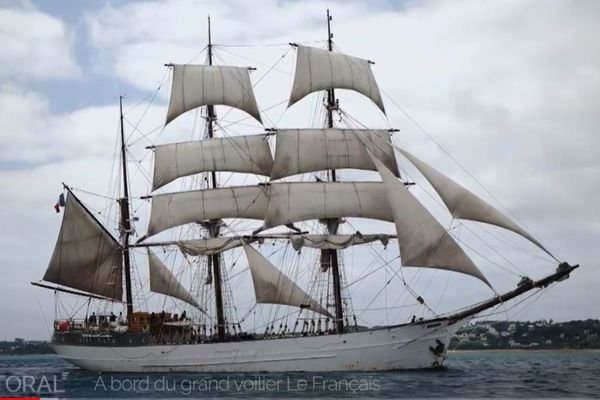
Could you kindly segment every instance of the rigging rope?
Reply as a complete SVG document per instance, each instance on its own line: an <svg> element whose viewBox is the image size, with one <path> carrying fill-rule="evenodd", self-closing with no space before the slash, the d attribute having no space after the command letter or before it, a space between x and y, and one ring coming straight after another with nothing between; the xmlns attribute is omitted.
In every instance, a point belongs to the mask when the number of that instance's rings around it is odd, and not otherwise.
<svg viewBox="0 0 600 400"><path fill-rule="evenodd" d="M489 195L513 218L530 232L533 231L521 221L489 190L454 157L426 130L403 108L390 96L384 91L382 89L382 92L394 106L400 110L406 117L410 121L423 133L443 152L462 170L482 188ZM557 262L559 262L558 258L554 257Z"/></svg>
<svg viewBox="0 0 600 400"><path fill-rule="evenodd" d="M277 47L290 46L290 42L284 42L280 43L248 44L213 44L213 46L217 46L221 48L226 47L248 48L255 47ZM328 41L324 40L314 40L316 41L311 41L297 42L297 44L308 44L323 43Z"/></svg>
<svg viewBox="0 0 600 400"><path fill-rule="evenodd" d="M415 182L420 189L426 194L442 209L447 212L446 206L440 202L436 195L429 190L418 183L406 172L405 168L402 167L403 175ZM516 274L500 264L493 261L477 252L478 255L490 262L494 265L499 267L504 270L512 274L519 276L519 274ZM465 225L461 223L461 226L465 226L465 227L487 246L499 254L496 249L480 237L475 234L472 229ZM342 111L346 115L354 122L360 125L364 128L367 127L351 116ZM520 272L522 272L516 265L511 262L506 257L502 256L507 262ZM446 231L451 234L450 230ZM353 125L349 127L354 128ZM463 240L462 243L466 243ZM470 246L469 248L473 250Z"/></svg>

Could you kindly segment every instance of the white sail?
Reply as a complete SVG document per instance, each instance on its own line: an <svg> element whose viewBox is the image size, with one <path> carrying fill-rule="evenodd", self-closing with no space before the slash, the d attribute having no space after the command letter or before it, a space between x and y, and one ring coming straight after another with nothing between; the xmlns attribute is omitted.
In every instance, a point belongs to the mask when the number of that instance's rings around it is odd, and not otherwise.
<svg viewBox="0 0 600 400"><path fill-rule="evenodd" d="M357 233L355 234L306 234L290 235L290 241L292 246L296 251L300 251L304 247L314 248L323 250L332 249L338 250L347 248L351 246L369 243L376 241L380 241L386 247L388 243L391 235L381 234L361 234Z"/></svg>
<svg viewBox="0 0 600 400"><path fill-rule="evenodd" d="M334 88L349 89L360 93L368 97L385 113L382 98L368 61L363 59L306 46L298 46L296 66L294 81L288 107L292 105L310 93Z"/></svg>
<svg viewBox="0 0 600 400"><path fill-rule="evenodd" d="M242 239L238 237L229 237L224 236L220 237L201 239L196 239L177 242L177 245L182 252L192 256L203 256L216 254L244 245ZM244 239L247 243L256 239Z"/></svg>
<svg viewBox="0 0 600 400"><path fill-rule="evenodd" d="M199 309L200 307L195 299L181 284L177 279L168 269L160 259L148 248L149 276L150 274L150 290L156 293L162 294L179 299Z"/></svg>
<svg viewBox="0 0 600 400"><path fill-rule="evenodd" d="M83 291L118 300L122 300L122 251L119 244L100 224L70 191L66 201L61 229L48 267L44 276L43 280Z"/></svg>
<svg viewBox="0 0 600 400"><path fill-rule="evenodd" d="M269 186L242 186L240 187L230 187L155 195L152 197L151 214L148 229L147 237L151 236L170 228L190 223L225 218L245 218L263 220L267 209Z"/></svg>
<svg viewBox="0 0 600 400"><path fill-rule="evenodd" d="M393 222L393 215L388 202L384 186L378 182L298 182L293 183L271 183L271 193L264 224L264 229L312 219L323 219L347 217L356 217L376 219Z"/></svg>
<svg viewBox="0 0 600 400"><path fill-rule="evenodd" d="M526 231L510 219L473 193L430 166L413 155L397 146L393 146L399 151L417 168L430 183L439 195L454 218L477 221L494 225L510 230L526 238L544 251L552 257L556 259L543 245Z"/></svg>
<svg viewBox="0 0 600 400"><path fill-rule="evenodd" d="M386 166L398 176L398 169L393 149L389 146L390 134L388 130L349 129L335 129L281 129L277 131L275 158L271 174L272 180L303 173L324 170L348 168L366 170L376 170L365 147L383 161Z"/></svg>
<svg viewBox="0 0 600 400"><path fill-rule="evenodd" d="M267 135L252 135L201 140L155 146L155 158L152 190L155 190L168 183L178 178L208 171L224 171L246 173L269 176L273 166L273 160L267 139Z"/></svg>
<svg viewBox="0 0 600 400"><path fill-rule="evenodd" d="M244 248L247 258L252 276L256 299L256 303L279 304L306 308L331 318L333 316L323 307L318 302L313 299L267 259L251 246L245 244Z"/></svg>
<svg viewBox="0 0 600 400"><path fill-rule="evenodd" d="M262 123L255 98L251 82L247 68L226 66L194 65L177 64L173 66L173 80L166 122L167 124L183 113L198 107L209 105L225 105L245 111L257 120Z"/></svg>
<svg viewBox="0 0 600 400"><path fill-rule="evenodd" d="M372 158L379 171L387 191L387 195L393 212L401 258L402 265L407 266L437 268L468 274L481 280L491 287L487 279L451 236L427 210L409 191L402 182L398 181L393 174L376 157Z"/></svg>

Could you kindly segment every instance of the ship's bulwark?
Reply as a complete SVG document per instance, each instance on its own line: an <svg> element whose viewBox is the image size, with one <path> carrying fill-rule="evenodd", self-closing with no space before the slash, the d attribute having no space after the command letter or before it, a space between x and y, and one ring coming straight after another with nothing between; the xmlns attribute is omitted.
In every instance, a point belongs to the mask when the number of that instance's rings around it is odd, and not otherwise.
<svg viewBox="0 0 600 400"><path fill-rule="evenodd" d="M233 342L172 345L112 346L108 343L103 346L76 345L53 343L53 348L59 356L86 370L108 372L237 372L346 371L365 371L432 368L441 366L444 361L451 336L467 322L463 320L449 326L447 321L406 325L340 335L327 335Z"/></svg>

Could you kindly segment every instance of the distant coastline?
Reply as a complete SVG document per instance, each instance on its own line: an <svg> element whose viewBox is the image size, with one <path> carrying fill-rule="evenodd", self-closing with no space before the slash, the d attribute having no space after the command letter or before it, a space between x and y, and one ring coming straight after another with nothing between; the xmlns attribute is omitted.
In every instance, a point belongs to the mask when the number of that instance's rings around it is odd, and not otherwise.
<svg viewBox="0 0 600 400"><path fill-rule="evenodd" d="M460 329L450 343L449 349L454 352L469 351L544 351L600 350L600 320L582 320L556 323L551 320L531 321L524 322L518 321L479 321ZM12 341L0 341L0 355L32 355L55 354L47 341L34 341L17 338Z"/></svg>
<svg viewBox="0 0 600 400"><path fill-rule="evenodd" d="M575 350L600 349L600 320L589 319L556 323L550 320L529 321L525 322L517 321L479 321L460 329L450 343L449 348L455 350Z"/></svg>
<svg viewBox="0 0 600 400"><path fill-rule="evenodd" d="M54 352L47 341L34 340L34 341L17 338L12 341L0 341L0 355L24 355L47 354L54 354Z"/></svg>

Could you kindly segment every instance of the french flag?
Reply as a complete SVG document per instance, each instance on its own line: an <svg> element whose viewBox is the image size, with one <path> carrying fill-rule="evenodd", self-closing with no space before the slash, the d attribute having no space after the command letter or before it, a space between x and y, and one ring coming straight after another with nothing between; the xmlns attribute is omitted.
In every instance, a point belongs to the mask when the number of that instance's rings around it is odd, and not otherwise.
<svg viewBox="0 0 600 400"><path fill-rule="evenodd" d="M61 193L59 196L58 201L54 206L55 211L58 213L60 213L60 207L64 207L65 206L65 202L64 193Z"/></svg>

